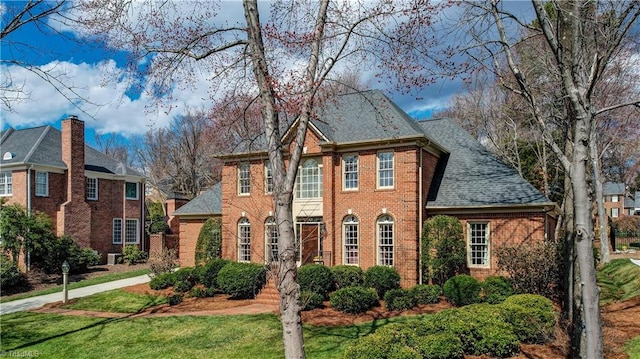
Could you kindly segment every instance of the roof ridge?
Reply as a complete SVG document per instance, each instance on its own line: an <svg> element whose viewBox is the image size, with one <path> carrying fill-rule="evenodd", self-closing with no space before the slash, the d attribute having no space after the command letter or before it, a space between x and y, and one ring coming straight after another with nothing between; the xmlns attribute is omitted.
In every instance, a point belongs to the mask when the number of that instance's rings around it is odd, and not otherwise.
<svg viewBox="0 0 640 359"><path fill-rule="evenodd" d="M26 154L24 159L23 162L26 163L28 162L33 154L44 138L49 132L49 130L53 127L49 126L45 126L43 131L32 147L30 151Z"/></svg>
<svg viewBox="0 0 640 359"><path fill-rule="evenodd" d="M4 142L4 140L8 138L12 133L16 131L16 130L11 127L10 126L7 130L3 131L2 136L0 139L0 143Z"/></svg>

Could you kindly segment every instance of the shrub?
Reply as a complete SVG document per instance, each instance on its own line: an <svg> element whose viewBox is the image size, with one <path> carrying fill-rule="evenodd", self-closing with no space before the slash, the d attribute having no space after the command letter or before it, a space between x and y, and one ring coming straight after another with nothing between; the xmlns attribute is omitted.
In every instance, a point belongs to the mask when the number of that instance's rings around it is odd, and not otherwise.
<svg viewBox="0 0 640 359"><path fill-rule="evenodd" d="M122 252L123 256L122 257L125 264L132 265L139 263L143 263L147 261L147 254L143 251L139 249L137 245L126 245Z"/></svg>
<svg viewBox="0 0 640 359"><path fill-rule="evenodd" d="M33 265L48 274L56 273L60 273L62 263L66 260L70 266L70 273L81 273L85 272L89 266L97 265L101 257L89 248L81 248L70 236L64 235L58 238L52 236L47 240L41 242L39 246L35 247L31 254L31 261Z"/></svg>
<svg viewBox="0 0 640 359"><path fill-rule="evenodd" d="M333 275L336 289L339 289L351 286L361 286L364 282L364 274L361 268L357 266L349 265L341 265L330 268Z"/></svg>
<svg viewBox="0 0 640 359"><path fill-rule="evenodd" d="M266 272L264 267L260 265L252 263L230 262L219 270L217 280L218 285L223 292L230 295L235 298L253 298L260 290L266 282Z"/></svg>
<svg viewBox="0 0 640 359"><path fill-rule="evenodd" d="M25 276L21 273L16 265L10 260L6 254L0 252L0 287L5 290L8 288L19 285L25 282L26 280Z"/></svg>
<svg viewBox="0 0 640 359"><path fill-rule="evenodd" d="M212 259L220 258L222 247L222 227L220 218L208 218L205 222L199 233L196 245L195 254L195 260L196 264L200 264L205 263Z"/></svg>
<svg viewBox="0 0 640 359"><path fill-rule="evenodd" d="M423 282L442 285L447 280L457 274L462 274L466 272L466 246L463 235L462 225L457 218L443 215L439 215L425 221L423 228L422 246Z"/></svg>
<svg viewBox="0 0 640 359"><path fill-rule="evenodd" d="M497 249L498 265L499 269L507 272L512 280L513 286L517 293L531 293L545 296L552 299L558 297L560 274L560 270L559 263L561 263L557 243L537 242L535 243L522 244L514 247L505 247Z"/></svg>
<svg viewBox="0 0 640 359"><path fill-rule="evenodd" d="M192 288L191 288L188 293L189 297L202 298L209 297L211 293L207 290L207 288L200 286L196 286Z"/></svg>
<svg viewBox="0 0 640 359"><path fill-rule="evenodd" d="M183 294L174 294L168 297L168 304L171 306L173 306L181 303L182 302L184 297Z"/></svg>
<svg viewBox="0 0 640 359"><path fill-rule="evenodd" d="M459 275L451 278L446 281L443 287L443 291L446 298L449 302L456 306L462 306L480 302L480 284L478 280L468 275Z"/></svg>
<svg viewBox="0 0 640 359"><path fill-rule="evenodd" d="M322 306L323 302L323 298L320 294L308 291L301 291L300 298L300 305L303 311L313 310Z"/></svg>
<svg viewBox="0 0 640 359"><path fill-rule="evenodd" d="M150 266L150 270L153 275L157 275L170 272L177 267L177 252L173 249L163 249L162 252L151 257L148 262Z"/></svg>
<svg viewBox="0 0 640 359"><path fill-rule="evenodd" d="M176 280L175 273L169 272L167 273L163 273L155 276L151 279L150 284L150 288L154 290L160 290L165 289L171 287L175 284Z"/></svg>
<svg viewBox="0 0 640 359"><path fill-rule="evenodd" d="M370 287L375 289L379 297L383 297L388 290L400 288L400 277L395 268L384 266L371 266L364 274L366 287Z"/></svg>
<svg viewBox="0 0 640 359"><path fill-rule="evenodd" d="M508 297L514 294L514 290L512 285L510 279L505 277L499 276L490 276L485 279L481 284L484 301L490 304L497 304L501 303Z"/></svg>
<svg viewBox="0 0 640 359"><path fill-rule="evenodd" d="M310 291L321 295L325 298L327 298L328 293L334 289L334 283L333 274L329 268L323 265L317 264L302 265L298 270L298 282L302 290Z"/></svg>
<svg viewBox="0 0 640 359"><path fill-rule="evenodd" d="M174 291L180 293L184 293L188 292L192 289L194 285L192 281L186 280L177 280L174 285L173 288Z"/></svg>
<svg viewBox="0 0 640 359"><path fill-rule="evenodd" d="M331 294L330 299L331 306L335 309L342 312L354 314L365 312L374 306L378 304L378 297L374 288L353 287L347 287L336 291Z"/></svg>
<svg viewBox="0 0 640 359"><path fill-rule="evenodd" d="M401 289L393 289L386 292L384 297L385 305L388 310L407 310L412 308L416 306L416 301L414 297L409 290Z"/></svg>
<svg viewBox="0 0 640 359"><path fill-rule="evenodd" d="M440 300L440 296L442 293L442 288L438 285L417 285L410 290L410 291L417 304L429 304L438 303Z"/></svg>
<svg viewBox="0 0 640 359"><path fill-rule="evenodd" d="M227 260L221 259L212 259L199 268L198 273L198 282L205 286L207 288L218 288L217 279L218 273L222 267L223 267L230 262Z"/></svg>
<svg viewBox="0 0 640 359"><path fill-rule="evenodd" d="M498 307L506 321L512 325L514 333L518 336L519 340L524 343L543 343L549 341L552 337L557 317L551 301L543 296L527 294L522 294L509 297Z"/></svg>
<svg viewBox="0 0 640 359"><path fill-rule="evenodd" d="M419 337L418 338L417 347L423 358L438 359L462 359L464 356L464 352L461 340L453 334L449 333L437 333Z"/></svg>

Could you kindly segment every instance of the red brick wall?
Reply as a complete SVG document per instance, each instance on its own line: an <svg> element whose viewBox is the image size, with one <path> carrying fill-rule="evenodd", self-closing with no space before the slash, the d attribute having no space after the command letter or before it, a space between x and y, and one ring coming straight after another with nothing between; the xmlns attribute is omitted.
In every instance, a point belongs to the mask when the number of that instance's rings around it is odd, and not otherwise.
<svg viewBox="0 0 640 359"><path fill-rule="evenodd" d="M180 261L180 265L183 267L191 267L195 265L195 251L199 234L202 227L207 219L205 218L188 218L180 217L179 253Z"/></svg>

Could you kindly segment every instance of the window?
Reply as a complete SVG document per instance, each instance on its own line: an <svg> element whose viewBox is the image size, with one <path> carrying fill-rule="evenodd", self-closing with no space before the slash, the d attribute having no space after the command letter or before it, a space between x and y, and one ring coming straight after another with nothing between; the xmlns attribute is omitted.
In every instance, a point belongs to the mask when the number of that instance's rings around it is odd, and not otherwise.
<svg viewBox="0 0 640 359"><path fill-rule="evenodd" d="M394 185L394 152L381 152L377 154L378 170L378 188L392 188Z"/></svg>
<svg viewBox="0 0 640 359"><path fill-rule="evenodd" d="M488 223L469 223L468 228L469 234L468 255L469 267L485 267L489 266L489 230Z"/></svg>
<svg viewBox="0 0 640 359"><path fill-rule="evenodd" d="M265 193L272 193L273 191L273 180L272 167L270 161L265 162Z"/></svg>
<svg viewBox="0 0 640 359"><path fill-rule="evenodd" d="M249 262L251 259L250 236L251 232L250 227L250 221L246 218L241 218L238 224L238 260L241 262Z"/></svg>
<svg viewBox="0 0 640 359"><path fill-rule="evenodd" d="M359 223L357 217L350 215L345 218L343 222L343 231L344 253L344 264L353 265L359 265L359 255L358 242L359 244L358 231Z"/></svg>
<svg viewBox="0 0 640 359"><path fill-rule="evenodd" d="M12 194L12 172L0 172L0 196L11 196Z"/></svg>
<svg viewBox="0 0 640 359"><path fill-rule="evenodd" d="M619 216L619 208L612 208L611 211L611 217L614 218L620 217Z"/></svg>
<svg viewBox="0 0 640 359"><path fill-rule="evenodd" d="M319 165L317 160L313 159L307 159L303 164L299 171L296 183L296 198L318 198L322 197L322 166Z"/></svg>
<svg viewBox="0 0 640 359"><path fill-rule="evenodd" d="M388 215L384 215L379 217L377 222L378 248L378 264L384 266L394 266L394 221L392 217Z"/></svg>
<svg viewBox="0 0 640 359"><path fill-rule="evenodd" d="M238 166L238 193L241 195L246 195L250 194L250 167L248 163L243 163Z"/></svg>
<svg viewBox="0 0 640 359"><path fill-rule="evenodd" d="M35 192L36 196L41 196L45 197L48 196L48 172L35 172Z"/></svg>
<svg viewBox="0 0 640 359"><path fill-rule="evenodd" d="M617 195L612 195L611 198L611 202L619 202L619 196Z"/></svg>
<svg viewBox="0 0 640 359"><path fill-rule="evenodd" d="M86 180L86 195L88 200L97 200L98 198L98 179L96 178L91 178L87 177Z"/></svg>
<svg viewBox="0 0 640 359"><path fill-rule="evenodd" d="M138 183L129 182L125 182L125 191L126 199L130 199L137 200L138 198Z"/></svg>
<svg viewBox="0 0 640 359"><path fill-rule="evenodd" d="M113 221L113 230L112 243L115 244L122 244L122 219L120 218L114 218Z"/></svg>
<svg viewBox="0 0 640 359"><path fill-rule="evenodd" d="M343 156L343 188L346 190L358 190L358 155L351 154Z"/></svg>
<svg viewBox="0 0 640 359"><path fill-rule="evenodd" d="M279 257L278 256L278 230L275 219L273 217L269 217L265 223L265 232L267 248L267 258L268 262L277 262Z"/></svg>

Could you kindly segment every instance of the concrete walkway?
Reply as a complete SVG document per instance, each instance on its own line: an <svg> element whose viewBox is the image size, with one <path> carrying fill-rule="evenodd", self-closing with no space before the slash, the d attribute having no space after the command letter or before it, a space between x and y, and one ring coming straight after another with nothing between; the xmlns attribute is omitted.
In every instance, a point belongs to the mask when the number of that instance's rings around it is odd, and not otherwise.
<svg viewBox="0 0 640 359"><path fill-rule="evenodd" d="M71 290L68 291L68 299L78 298L92 295L98 293L149 282L151 277L145 275L99 284ZM5 303L0 303L0 315L38 308L50 303L58 302L63 300L63 292L56 293L7 302Z"/></svg>

